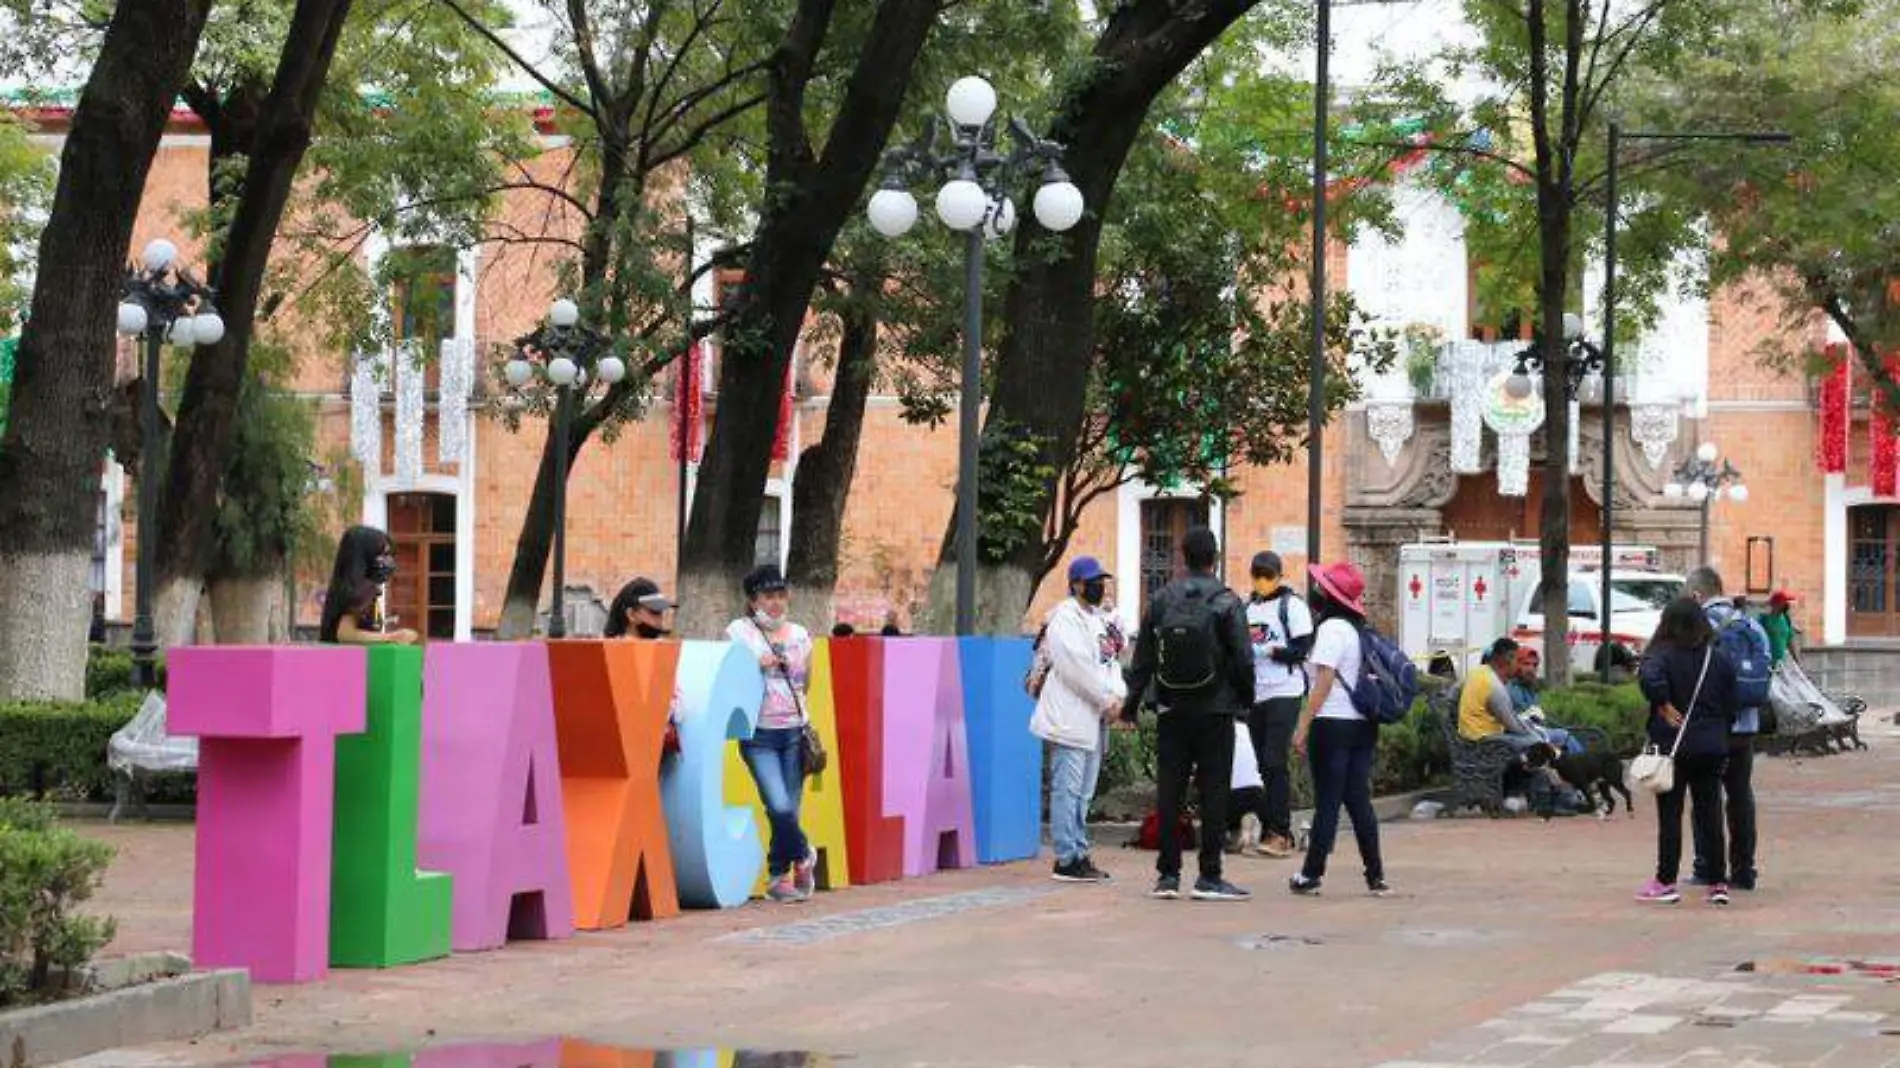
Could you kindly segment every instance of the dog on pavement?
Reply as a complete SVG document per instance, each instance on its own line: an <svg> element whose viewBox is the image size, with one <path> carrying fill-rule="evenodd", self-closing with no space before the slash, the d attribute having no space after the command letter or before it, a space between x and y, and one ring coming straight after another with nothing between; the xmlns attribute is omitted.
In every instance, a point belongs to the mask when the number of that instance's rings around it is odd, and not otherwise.
<svg viewBox="0 0 1900 1068"><path fill-rule="evenodd" d="M1620 795L1629 816L1634 817L1633 798L1625 782L1625 762L1614 753L1603 751L1576 753L1559 753L1554 746L1535 746L1526 755L1526 763L1533 768L1548 767L1565 783L1579 792L1597 808L1600 818L1607 818L1616 811L1615 795Z"/></svg>

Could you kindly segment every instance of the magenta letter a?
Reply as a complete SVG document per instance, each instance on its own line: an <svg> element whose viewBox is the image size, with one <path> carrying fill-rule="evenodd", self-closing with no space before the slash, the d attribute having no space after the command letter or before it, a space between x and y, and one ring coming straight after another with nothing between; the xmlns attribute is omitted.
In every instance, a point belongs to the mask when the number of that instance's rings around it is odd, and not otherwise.
<svg viewBox="0 0 1900 1068"><path fill-rule="evenodd" d="M500 947L509 939L557 939L572 936L572 903L547 647L527 642L429 645L425 660L419 864L454 876L452 947L459 952Z"/></svg>

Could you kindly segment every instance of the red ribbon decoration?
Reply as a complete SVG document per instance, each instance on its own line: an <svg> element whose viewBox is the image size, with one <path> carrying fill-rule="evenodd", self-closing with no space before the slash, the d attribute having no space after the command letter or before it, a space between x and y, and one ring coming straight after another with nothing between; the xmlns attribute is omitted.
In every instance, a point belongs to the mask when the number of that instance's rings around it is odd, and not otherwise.
<svg viewBox="0 0 1900 1068"><path fill-rule="evenodd" d="M702 372L706 343L702 341L691 345L678 363L674 413L671 429L671 458L677 462L682 459L682 448L689 462L699 463L703 452L703 407Z"/></svg>
<svg viewBox="0 0 1900 1068"><path fill-rule="evenodd" d="M1848 441L1850 432L1848 395L1849 387L1849 354L1843 345L1831 345L1827 350L1834 367L1820 382L1820 430L1817 443L1817 459L1823 473L1845 473L1847 466Z"/></svg>
<svg viewBox="0 0 1900 1068"><path fill-rule="evenodd" d="M1892 417L1885 409L1884 402L1876 398L1871 405L1869 422L1871 441L1871 477L1872 491L1876 496L1891 497L1900 491L1896 476L1900 471L1896 466L1896 443Z"/></svg>

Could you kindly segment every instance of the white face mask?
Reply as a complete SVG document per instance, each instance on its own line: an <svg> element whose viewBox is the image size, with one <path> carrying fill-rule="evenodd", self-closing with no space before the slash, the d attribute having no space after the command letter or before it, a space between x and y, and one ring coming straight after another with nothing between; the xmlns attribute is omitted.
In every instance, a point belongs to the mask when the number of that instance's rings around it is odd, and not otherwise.
<svg viewBox="0 0 1900 1068"><path fill-rule="evenodd" d="M784 613L772 614L762 607L753 611L753 619L759 625L768 629L775 629L784 622L785 617Z"/></svg>

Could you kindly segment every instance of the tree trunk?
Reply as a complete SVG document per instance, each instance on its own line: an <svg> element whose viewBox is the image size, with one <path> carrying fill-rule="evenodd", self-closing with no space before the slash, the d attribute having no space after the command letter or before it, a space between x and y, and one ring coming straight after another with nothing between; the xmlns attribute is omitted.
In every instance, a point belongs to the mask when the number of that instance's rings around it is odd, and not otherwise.
<svg viewBox="0 0 1900 1068"><path fill-rule="evenodd" d="M692 508L681 571L681 629L687 635L711 634L737 601L739 580L754 564L755 536L776 433L775 419L791 356L822 268L842 227L856 208L894 126L917 59L938 12L941 0L882 0L820 155L814 157L803 119L804 92L832 15L833 0L802 0L771 72L767 111L769 142L765 187L777 191L766 202L721 355L718 404Z"/></svg>
<svg viewBox="0 0 1900 1068"><path fill-rule="evenodd" d="M1018 227L1015 247L1021 268L1005 299L1007 329L996 361L986 426L1006 424L1013 435L1028 435L1041 446L1041 461L1056 473L1068 468L1084 418L1088 373L1094 349L1094 284L1103 216L1129 152L1144 129L1149 106L1173 79L1258 0L1216 0L1185 6L1174 0L1138 0L1115 9L1094 48L1095 72L1068 95L1057 112L1049 136L1066 147L1064 166L1090 209L1078 225L1063 235L1050 235L1027 213ZM979 552L977 630L985 633L1016 634L1034 593L1034 577L1042 571L1045 546L1033 539L996 564ZM930 629L947 634L954 610L956 516L952 513L931 583ZM1043 489L1044 519L1055 505L1058 476L1052 475ZM1063 251L1053 259L1033 249L1054 239Z"/></svg>
<svg viewBox="0 0 1900 1068"><path fill-rule="evenodd" d="M555 519L554 504L556 477L555 435L552 428L553 417L550 413L550 424L528 504L517 539L497 634L501 640L520 640L532 636L551 551ZM571 436L569 451L570 470L584 438L583 432L576 430Z"/></svg>
<svg viewBox="0 0 1900 1068"><path fill-rule="evenodd" d="M207 584L216 641L220 644L267 644L282 628L283 575L279 572L255 576L213 575Z"/></svg>
<svg viewBox="0 0 1900 1068"><path fill-rule="evenodd" d="M39 242L34 300L18 347L10 422L0 449L0 629L0 698L82 698L90 605L88 592L97 489L107 440L115 362L115 316L131 234L153 157L202 31L210 0L145 0L116 6L64 145L53 207Z"/></svg>
<svg viewBox="0 0 1900 1068"><path fill-rule="evenodd" d="M799 602L808 618L830 618L839 574L843 527L849 492L854 477L868 398L876 377L877 318L863 303L851 305L844 317L844 326L823 435L819 441L802 452L794 485L787 579L803 593Z"/></svg>
<svg viewBox="0 0 1900 1068"><path fill-rule="evenodd" d="M214 143L213 168L219 163L218 150L248 156L242 189L213 279L226 333L219 345L198 349L192 358L180 403L160 515L159 577L166 586L201 586L216 542L213 520L255 327L255 318L275 236L303 158L310 144L317 108L352 0L298 0L270 92L257 109L255 91L235 90L230 108L208 108ZM161 642L189 637L160 629Z"/></svg>

